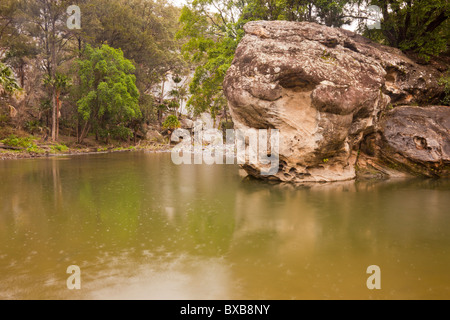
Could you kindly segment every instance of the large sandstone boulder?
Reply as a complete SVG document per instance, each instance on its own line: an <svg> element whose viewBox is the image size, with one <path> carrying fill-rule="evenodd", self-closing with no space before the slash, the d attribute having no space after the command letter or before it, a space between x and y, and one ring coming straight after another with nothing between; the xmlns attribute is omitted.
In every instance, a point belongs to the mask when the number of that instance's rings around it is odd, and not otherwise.
<svg viewBox="0 0 450 320"><path fill-rule="evenodd" d="M398 105L419 104L435 104L441 99L442 89L439 84L440 73L436 70L416 64L398 50L376 44L350 31L322 26L313 23L277 21L270 22L260 21L247 23L244 28L246 34L237 48L234 61L229 69L224 82L224 90L236 129L280 129L280 170L268 179L297 182L350 180L356 177L355 165L360 147L366 137L378 133L381 127L380 120L389 110ZM261 167L253 163L242 166L249 174L260 177ZM444 131L435 132L431 126L429 134L441 135L441 142L448 139ZM382 135L375 135L375 145L379 145ZM385 138L389 141L393 133L387 129ZM427 159L434 161L438 153L434 154ZM392 148L402 148L397 144L392 144ZM393 128L388 120L384 125ZM403 152L404 157L409 157L409 153Z"/></svg>

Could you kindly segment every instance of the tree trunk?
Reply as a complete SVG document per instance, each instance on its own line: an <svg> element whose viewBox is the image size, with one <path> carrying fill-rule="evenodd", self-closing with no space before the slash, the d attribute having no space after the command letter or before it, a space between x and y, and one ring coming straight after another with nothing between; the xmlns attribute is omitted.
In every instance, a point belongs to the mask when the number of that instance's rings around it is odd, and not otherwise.
<svg viewBox="0 0 450 320"><path fill-rule="evenodd" d="M57 139L57 116L58 118L57 109L57 92L55 80L56 76L56 68L57 64L56 59L56 21L52 19L52 31L50 35L50 46L51 50L50 55L51 62L50 63L51 68L50 73L51 79L53 83L52 88L52 140L54 143Z"/></svg>
<svg viewBox="0 0 450 320"><path fill-rule="evenodd" d="M89 121L86 121L85 125L84 126L80 135L78 143L80 143L81 144L89 131L90 127Z"/></svg>
<svg viewBox="0 0 450 320"><path fill-rule="evenodd" d="M59 98L60 97L60 93L61 92L57 91L56 96L56 107L57 105L56 114L56 140L60 139L59 138L59 120L60 116L61 102Z"/></svg>
<svg viewBox="0 0 450 320"><path fill-rule="evenodd" d="M57 118L57 106L55 89L53 89L52 92L52 141L55 142L57 138L56 136Z"/></svg>
<svg viewBox="0 0 450 320"><path fill-rule="evenodd" d="M162 84L160 99L160 104L163 104L164 102L164 92L165 82L165 78L164 78L163 77ZM161 130L162 122L162 110L158 110L159 129L160 128ZM165 74L164 76L165 77Z"/></svg>
<svg viewBox="0 0 450 320"><path fill-rule="evenodd" d="M77 117L76 132L76 140L78 144L80 140L80 135L79 137L80 131L80 126L79 117Z"/></svg>

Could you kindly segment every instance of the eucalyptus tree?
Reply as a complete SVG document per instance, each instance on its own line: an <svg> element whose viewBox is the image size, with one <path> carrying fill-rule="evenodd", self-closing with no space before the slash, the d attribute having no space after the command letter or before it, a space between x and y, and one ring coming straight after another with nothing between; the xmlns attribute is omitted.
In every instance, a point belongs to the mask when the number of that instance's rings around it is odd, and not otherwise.
<svg viewBox="0 0 450 320"><path fill-rule="evenodd" d="M52 126L51 133L52 141L57 141L58 98L59 92L57 76L59 67L71 58L68 55L68 49L71 44L72 36L67 26L67 8L72 4L72 0L20 0L20 12L17 17L18 21L17 29L35 43L35 47L38 50L35 62L37 67L46 73L47 83L49 86L49 92L52 109Z"/></svg>

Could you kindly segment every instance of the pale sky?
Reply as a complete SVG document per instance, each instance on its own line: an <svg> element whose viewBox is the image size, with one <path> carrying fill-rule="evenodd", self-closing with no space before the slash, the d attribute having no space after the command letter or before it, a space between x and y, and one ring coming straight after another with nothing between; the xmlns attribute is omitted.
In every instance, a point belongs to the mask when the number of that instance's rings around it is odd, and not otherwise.
<svg viewBox="0 0 450 320"><path fill-rule="evenodd" d="M181 7L183 7L187 2L187 0L169 0L169 2L170 2L176 6Z"/></svg>

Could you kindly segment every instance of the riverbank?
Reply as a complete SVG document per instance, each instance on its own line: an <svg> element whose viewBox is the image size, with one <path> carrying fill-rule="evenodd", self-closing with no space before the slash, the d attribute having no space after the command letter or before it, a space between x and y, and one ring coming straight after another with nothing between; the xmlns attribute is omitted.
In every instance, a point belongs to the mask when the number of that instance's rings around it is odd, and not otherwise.
<svg viewBox="0 0 450 320"><path fill-rule="evenodd" d="M122 152L132 151L165 152L170 150L171 146L166 143L151 141L140 140L136 144L124 142L115 142L108 144L102 143L93 139L87 139L82 144L78 144L73 137L61 136L58 142L42 142L39 137L31 136L25 136L19 137L14 134L5 139L0 139L0 160L29 159L68 155Z"/></svg>
<svg viewBox="0 0 450 320"><path fill-rule="evenodd" d="M81 149L69 149L68 151L52 153L48 152L43 153L27 152L26 150L22 151L0 151L0 160L32 159L35 158L45 158L58 156L71 155L92 154L103 153L126 152L136 151L157 152L167 152L171 150L168 146L160 145L150 145L148 146L133 146L126 148L119 147L115 148L107 149L103 149L101 148L96 150L91 148Z"/></svg>

